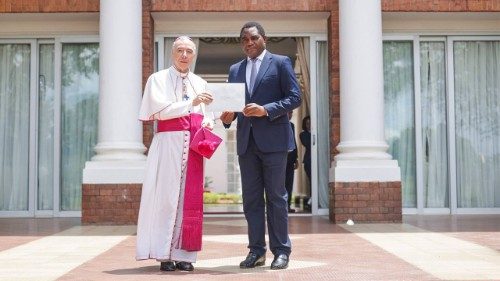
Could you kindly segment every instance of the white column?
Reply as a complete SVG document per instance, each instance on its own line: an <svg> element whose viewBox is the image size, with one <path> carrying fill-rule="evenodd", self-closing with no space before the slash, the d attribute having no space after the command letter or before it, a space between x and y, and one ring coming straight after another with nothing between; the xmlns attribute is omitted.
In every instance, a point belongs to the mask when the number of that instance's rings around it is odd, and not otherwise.
<svg viewBox="0 0 500 281"><path fill-rule="evenodd" d="M142 0L100 0L100 68L98 132L98 143L95 148L96 155L85 166L83 183L130 183L141 182L146 158L143 153L146 149L142 141L142 123L137 119L141 101L142 83Z"/></svg>
<svg viewBox="0 0 500 281"><path fill-rule="evenodd" d="M384 109L382 33L381 0L340 0L339 4L340 77L340 143L337 147L340 153L335 157L334 173L335 181L351 182L358 181L400 181L400 172L397 163L387 152L388 147L384 137Z"/></svg>

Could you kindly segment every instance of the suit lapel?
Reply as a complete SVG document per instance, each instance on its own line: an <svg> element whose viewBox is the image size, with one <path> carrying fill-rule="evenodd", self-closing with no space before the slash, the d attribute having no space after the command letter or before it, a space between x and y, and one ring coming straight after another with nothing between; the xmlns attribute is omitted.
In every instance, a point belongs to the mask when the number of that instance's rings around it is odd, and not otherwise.
<svg viewBox="0 0 500 281"><path fill-rule="evenodd" d="M271 53L268 51L267 51L263 59L256 78L255 83L253 90L253 93L255 93L261 81L268 69L271 63L272 59Z"/></svg>

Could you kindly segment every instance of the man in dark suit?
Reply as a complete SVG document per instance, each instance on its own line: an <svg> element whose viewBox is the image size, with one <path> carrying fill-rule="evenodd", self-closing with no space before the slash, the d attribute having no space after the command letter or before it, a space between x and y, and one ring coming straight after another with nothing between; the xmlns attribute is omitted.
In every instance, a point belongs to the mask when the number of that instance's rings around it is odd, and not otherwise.
<svg viewBox="0 0 500 281"><path fill-rule="evenodd" d="M245 260L240 263L240 268L251 268L265 264L266 245L265 236L266 208L270 249L274 256L270 269L282 269L287 268L291 251L291 242L288 235L288 221L287 192L285 188L285 173L288 151L293 150L295 145L287 113L300 105L301 101L299 86L293 70L291 61L288 57L272 54L266 50L266 38L264 29L258 22L248 22L241 28L240 35L242 48L247 58L231 66L228 81L232 83L246 83L246 105L241 112L222 112L221 119L227 129L237 117L237 150L241 172L244 214L248 224L249 252Z"/></svg>

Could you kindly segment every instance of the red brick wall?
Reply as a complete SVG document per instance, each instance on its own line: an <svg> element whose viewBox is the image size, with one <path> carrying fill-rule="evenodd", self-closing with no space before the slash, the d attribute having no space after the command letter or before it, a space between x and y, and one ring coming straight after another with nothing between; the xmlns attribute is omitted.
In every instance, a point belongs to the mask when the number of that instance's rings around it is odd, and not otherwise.
<svg viewBox="0 0 500 281"><path fill-rule="evenodd" d="M330 221L337 223L345 223L349 218L356 222L402 222L401 182L336 182L330 184Z"/></svg>
<svg viewBox="0 0 500 281"><path fill-rule="evenodd" d="M487 12L500 11L500 0L382 0L382 10L385 12Z"/></svg>
<svg viewBox="0 0 500 281"><path fill-rule="evenodd" d="M82 184L82 216L81 221L85 224L137 224L142 184Z"/></svg>
<svg viewBox="0 0 500 281"><path fill-rule="evenodd" d="M278 0L273 1L265 0L206 0L202 1L198 0L186 0L182 1L162 0L152 0L152 11L202 11L206 12L221 11L228 12L233 11L237 12L248 11L266 11L270 12L275 11L329 11L334 3L337 3L337 0Z"/></svg>
<svg viewBox="0 0 500 281"><path fill-rule="evenodd" d="M337 7L338 1L320 0L299 0L279 1L257 0L208 0L204 1L194 0L177 1L167 0L143 0L143 5L146 1L153 11L234 11L238 12L243 11L330 11ZM382 0L382 7L385 12L477 12L487 12L500 11L500 0ZM4 12L9 13L52 12L99 12L99 0L0 0L0 13Z"/></svg>
<svg viewBox="0 0 500 281"><path fill-rule="evenodd" d="M40 13L71 12L99 12L99 0L0 0L0 13Z"/></svg>
<svg viewBox="0 0 500 281"><path fill-rule="evenodd" d="M339 22L338 1L332 9L330 17L328 21L328 36L329 46L330 86L330 159L332 163L333 158L338 152L336 148L340 141L340 80L339 47Z"/></svg>
<svg viewBox="0 0 500 281"><path fill-rule="evenodd" d="M142 73L143 89L145 85L149 76L153 73L154 69L154 21L151 15L151 0L142 0L143 12L143 17L142 21L143 25L142 44L142 59L143 57ZM143 126L143 143L148 149L153 137L153 122L145 122Z"/></svg>

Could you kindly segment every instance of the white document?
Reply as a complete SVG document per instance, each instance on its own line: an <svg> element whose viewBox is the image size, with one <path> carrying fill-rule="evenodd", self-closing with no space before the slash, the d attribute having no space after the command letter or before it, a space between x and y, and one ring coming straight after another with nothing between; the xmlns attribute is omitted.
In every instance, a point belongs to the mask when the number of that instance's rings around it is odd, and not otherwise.
<svg viewBox="0 0 500 281"><path fill-rule="evenodd" d="M245 105L245 83L208 83L206 88L207 92L211 93L213 97L213 102L206 106L206 110L212 112L221 112L226 111L241 112Z"/></svg>

